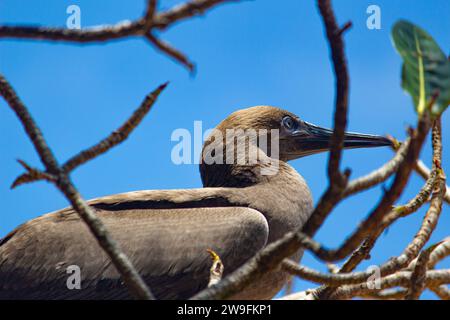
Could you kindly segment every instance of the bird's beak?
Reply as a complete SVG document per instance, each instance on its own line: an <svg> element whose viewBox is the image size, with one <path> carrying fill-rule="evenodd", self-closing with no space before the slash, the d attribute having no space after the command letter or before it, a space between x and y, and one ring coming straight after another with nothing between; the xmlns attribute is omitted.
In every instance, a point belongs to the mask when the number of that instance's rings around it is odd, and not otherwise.
<svg viewBox="0 0 450 320"><path fill-rule="evenodd" d="M292 132L291 138L293 146L292 146L295 150L290 158L295 155L295 159L309 155L326 151L330 149L330 143L333 132L332 130L324 128L305 122L302 128L296 131ZM383 136L346 132L344 138L344 148L346 149L388 146L392 145L392 142L387 138Z"/></svg>

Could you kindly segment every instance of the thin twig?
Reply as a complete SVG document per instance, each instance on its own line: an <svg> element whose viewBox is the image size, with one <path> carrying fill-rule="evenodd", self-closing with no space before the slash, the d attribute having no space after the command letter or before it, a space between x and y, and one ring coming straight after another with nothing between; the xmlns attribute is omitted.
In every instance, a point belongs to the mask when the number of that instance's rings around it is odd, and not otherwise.
<svg viewBox="0 0 450 320"><path fill-rule="evenodd" d="M420 160L418 160L415 167L415 171L423 178L426 180L427 180L430 174L431 170ZM450 187L448 186L446 186L446 192L444 198L444 200L448 203L450 203Z"/></svg>
<svg viewBox="0 0 450 320"><path fill-rule="evenodd" d="M318 0L318 7L325 26L326 34L330 47L335 77L336 91L334 117L334 129L330 144L330 151L328 167L328 175L330 179L330 183L339 183L344 180L340 168L341 156L343 147L345 131L347 124L348 103L349 83L349 77L347 67L347 63L344 50L344 42L342 38L342 34L346 27L341 29L338 24L332 8L330 0ZM347 27L352 26L348 22Z"/></svg>
<svg viewBox="0 0 450 320"><path fill-rule="evenodd" d="M110 135L93 146L77 154L67 161L62 167L63 171L67 173L90 160L106 152L112 148L126 140L131 133L141 122L148 113L161 92L164 90L168 83L167 83L161 85L146 97L139 107L134 112L130 118L119 128L110 134Z"/></svg>
<svg viewBox="0 0 450 320"><path fill-rule="evenodd" d="M143 25L144 33L146 33L150 32L154 22L157 6L157 0L148 0L148 1L145 13L143 18Z"/></svg>
<svg viewBox="0 0 450 320"><path fill-rule="evenodd" d="M174 7L165 12L160 13L156 13L156 0L149 0L146 7L144 14L140 19L132 22L127 21L118 23L114 25L104 25L81 29L82 30L72 29L29 26L10 26L6 25L0 26L0 38L25 39L30 39L52 41L76 42L85 44L92 43L109 41L131 37L147 37L151 34L153 29L157 29L162 30L178 22L203 13L217 5L224 3L238 1L236 0L194 0ZM193 68L193 64L188 60L184 54L160 40L151 40L150 42L155 45L157 49L167 54L186 67L192 72Z"/></svg>
<svg viewBox="0 0 450 320"><path fill-rule="evenodd" d="M200 15L204 13L215 6L225 3L241 1L239 0L194 0L181 4L165 12L159 14L155 17L153 26L158 29L163 30L175 24L176 23L191 17Z"/></svg>
<svg viewBox="0 0 450 320"><path fill-rule="evenodd" d="M29 39L51 41L59 41L85 43L102 42L135 36L140 36L143 32L143 25L142 21L138 21L134 22L122 22L115 25L103 25L97 27L85 28L81 30L77 29L69 29L45 27L25 26L10 26L6 25L0 26L0 38L21 39Z"/></svg>
<svg viewBox="0 0 450 320"><path fill-rule="evenodd" d="M27 172L17 177L11 186L11 190L18 186L23 184L30 183L35 181L44 180L50 182L54 182L58 179L55 175L45 172L42 171L38 169L34 168L31 167L22 160L19 159L18 162L25 168Z"/></svg>
<svg viewBox="0 0 450 320"><path fill-rule="evenodd" d="M195 69L195 65L187 58L187 56L175 48L170 45L170 44L159 39L153 35L151 34L146 34L146 39L154 45L157 49L166 54L173 59L178 62L187 67L190 72L193 73Z"/></svg>
<svg viewBox="0 0 450 320"><path fill-rule="evenodd" d="M393 158L381 167L368 174L365 176L356 179L349 182L344 192L343 196L347 197L351 195L362 191L379 184L385 181L392 175L396 172L406 156L409 144L409 138L398 150Z"/></svg>

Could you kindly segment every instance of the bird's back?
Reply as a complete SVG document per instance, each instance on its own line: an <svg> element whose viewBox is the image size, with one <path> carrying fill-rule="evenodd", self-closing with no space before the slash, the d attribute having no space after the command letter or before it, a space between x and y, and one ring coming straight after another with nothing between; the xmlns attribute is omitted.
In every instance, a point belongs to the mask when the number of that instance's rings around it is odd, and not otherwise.
<svg viewBox="0 0 450 320"><path fill-rule="evenodd" d="M135 210L125 210L110 212L99 210L98 214L108 229L148 284L158 299L186 299L207 286L209 278L209 269L212 263L206 249L210 248L218 253L226 266L228 272L236 268L247 260L265 245L268 233L268 227L265 219L257 210L241 207L223 207L219 209L210 208ZM66 211L53 213L28 222L6 237L0 247L0 299L122 299L130 297L118 274L87 228L75 214ZM74 267L79 268L81 279L81 289L69 289L67 283L72 273L67 271Z"/></svg>

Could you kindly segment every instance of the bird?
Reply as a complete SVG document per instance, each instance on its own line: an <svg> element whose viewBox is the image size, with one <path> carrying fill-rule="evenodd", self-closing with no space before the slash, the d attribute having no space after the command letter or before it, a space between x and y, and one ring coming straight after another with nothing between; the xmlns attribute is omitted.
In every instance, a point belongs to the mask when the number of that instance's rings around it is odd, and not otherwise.
<svg viewBox="0 0 450 320"><path fill-rule="evenodd" d="M188 299L208 286L211 260L208 250L214 250L223 262L224 277L241 266L266 246L291 231L301 229L313 211L312 195L306 181L288 162L292 160L329 150L333 131L307 122L290 112L274 106L256 106L235 111L219 124L204 142L199 167L203 187L194 189L154 190L134 191L97 198L88 202L135 267L157 299ZM72 207L39 216L21 225L0 240L0 299L131 299L132 297L117 271ZM230 298L244 300L273 298L291 277L277 269ZM344 149L387 146L392 142L384 136L346 132L343 143ZM78 266L80 273L80 287L70 289L67 284L70 266ZM292 258L298 261L303 253L300 249ZM231 139L227 139L230 132L242 132ZM256 136L245 132L258 132Z"/></svg>

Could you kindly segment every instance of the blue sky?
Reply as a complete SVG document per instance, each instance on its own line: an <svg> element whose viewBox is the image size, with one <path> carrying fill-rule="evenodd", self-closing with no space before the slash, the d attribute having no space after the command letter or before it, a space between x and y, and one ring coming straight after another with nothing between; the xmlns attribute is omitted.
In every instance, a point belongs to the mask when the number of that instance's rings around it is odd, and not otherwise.
<svg viewBox="0 0 450 320"><path fill-rule="evenodd" d="M322 24L314 1L300 0L271 1L257 0L220 6L202 17L180 23L160 36L187 54L197 64L197 73L193 77L182 67L156 51L142 39L135 38L104 44L79 45L33 41L0 40L0 72L8 78L39 124L59 160L64 161L80 150L95 143L120 125L140 103L145 95L169 79L171 83L148 116L128 141L101 157L76 170L71 177L85 198L143 189L193 188L201 186L197 165L174 165L170 157L175 142L171 142L171 133L178 128L193 130L194 120L201 120L205 129L212 128L230 113L238 109L262 104L278 106L295 113L307 121L324 126L331 126L334 95L334 80ZM414 124L416 119L411 100L400 88L400 58L391 45L390 28L399 19L407 19L426 29L448 54L450 39L450 2L444 0L388 1L342 0L333 2L340 23L352 20L354 26L345 36L351 83L349 122L349 130L378 134L390 134L400 139L404 139L407 126ZM41 182L10 190L11 182L23 171L15 160L20 158L35 166L40 166L37 156L15 116L2 99L0 105L0 237L20 224L41 214L65 207L67 202L52 185ZM145 0L112 1L100 0L67 1L57 0L36 1L4 0L0 2L0 24L35 24L64 27L67 19L66 8L73 3L81 7L81 27L135 19L143 13ZM318 240L331 247L339 245L373 207L383 188L379 186L342 202L316 236ZM395 224L380 238L370 260L361 265L362 269L399 254L417 230L424 214L423 210ZM377 168L393 156L388 148L346 151L342 165L352 168L352 176L356 177ZM316 202L327 185L326 168L327 154L322 154L294 161L292 165L303 175L309 184ZM381 30L366 29L366 7L376 3L381 9ZM431 240L435 242L448 235L450 221L449 208L445 204L442 218ZM448 113L443 117L444 167L449 161L449 117ZM423 181L414 174L400 203L408 201L422 185ZM323 266L307 253L303 261L306 265L324 270ZM160 1L159 9L166 9L182 1ZM421 157L430 164L430 147L428 142ZM314 285L303 281L296 281L295 289L305 289ZM439 265L450 267L448 260ZM430 292L422 297L434 298Z"/></svg>

